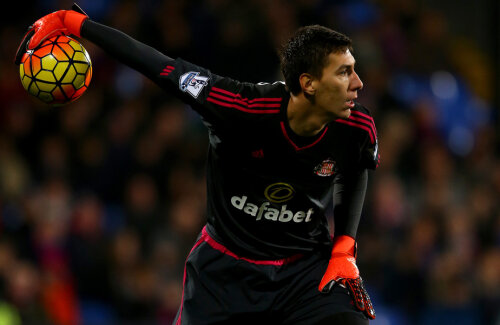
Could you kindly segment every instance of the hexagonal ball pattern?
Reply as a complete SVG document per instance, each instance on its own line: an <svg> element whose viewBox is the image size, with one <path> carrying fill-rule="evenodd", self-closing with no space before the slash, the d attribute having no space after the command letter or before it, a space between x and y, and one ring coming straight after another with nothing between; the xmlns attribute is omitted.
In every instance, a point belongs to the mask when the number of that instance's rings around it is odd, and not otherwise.
<svg viewBox="0 0 500 325"><path fill-rule="evenodd" d="M88 88L92 75L92 66L89 54L83 46L77 41L67 36L59 35L46 40L36 49L27 51L22 57L19 71L22 85L29 93L44 102L53 105L62 105L73 101L80 97Z"/></svg>

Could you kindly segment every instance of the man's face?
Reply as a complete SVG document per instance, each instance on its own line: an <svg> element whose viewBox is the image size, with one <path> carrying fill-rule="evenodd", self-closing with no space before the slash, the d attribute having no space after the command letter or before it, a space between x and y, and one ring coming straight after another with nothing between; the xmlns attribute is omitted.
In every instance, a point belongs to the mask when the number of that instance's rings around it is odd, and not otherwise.
<svg viewBox="0 0 500 325"><path fill-rule="evenodd" d="M326 113L332 115L332 118L347 118L351 115L351 110L354 106L353 100L357 98L357 91L363 88L363 84L356 72L354 70L355 60L350 51L346 50L345 52L341 52L331 53L328 58L328 62L323 71L322 77L313 81L313 86L316 91L315 96L315 105Z"/></svg>

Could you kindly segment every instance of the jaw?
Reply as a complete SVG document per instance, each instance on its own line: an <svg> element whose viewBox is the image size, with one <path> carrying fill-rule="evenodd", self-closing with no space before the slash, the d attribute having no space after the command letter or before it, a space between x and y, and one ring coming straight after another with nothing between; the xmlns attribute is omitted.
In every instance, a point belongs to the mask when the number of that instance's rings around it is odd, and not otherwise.
<svg viewBox="0 0 500 325"><path fill-rule="evenodd" d="M355 104L353 100L347 100L342 101L337 101L336 107L331 110L330 111L333 116L333 120L340 118L347 119L351 115L351 111L355 106Z"/></svg>
<svg viewBox="0 0 500 325"><path fill-rule="evenodd" d="M350 108L346 108L346 109L341 110L338 115L339 118L348 119L351 114L351 110Z"/></svg>

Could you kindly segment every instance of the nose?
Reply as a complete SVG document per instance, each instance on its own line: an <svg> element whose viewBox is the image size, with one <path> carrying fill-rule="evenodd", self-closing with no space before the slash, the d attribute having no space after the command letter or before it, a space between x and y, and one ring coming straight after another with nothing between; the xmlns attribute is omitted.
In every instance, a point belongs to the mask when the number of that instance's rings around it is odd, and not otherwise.
<svg viewBox="0 0 500 325"><path fill-rule="evenodd" d="M354 91L357 91L362 89L363 87L363 83L356 72L353 72L352 77L352 79L350 85L350 89Z"/></svg>

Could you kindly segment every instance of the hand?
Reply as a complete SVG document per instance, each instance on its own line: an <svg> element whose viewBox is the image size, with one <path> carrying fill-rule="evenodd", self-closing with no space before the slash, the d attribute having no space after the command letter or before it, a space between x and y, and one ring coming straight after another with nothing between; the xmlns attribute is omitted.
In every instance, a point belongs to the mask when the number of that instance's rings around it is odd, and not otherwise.
<svg viewBox="0 0 500 325"><path fill-rule="evenodd" d="M375 319L375 312L369 296L365 288L356 264L355 249L355 242L353 238L348 236L343 235L335 238L331 257L326 271L319 285L319 291L326 293L330 291L335 284L339 284L348 289L354 301L356 307L363 312L371 319Z"/></svg>
<svg viewBox="0 0 500 325"><path fill-rule="evenodd" d="M60 10L47 15L37 20L33 25L29 27L17 51L14 63L19 65L23 54L28 50L32 50L41 44L46 39L58 35L74 35L81 38L80 30L83 23L88 17L78 5L74 4L72 8L74 10Z"/></svg>

